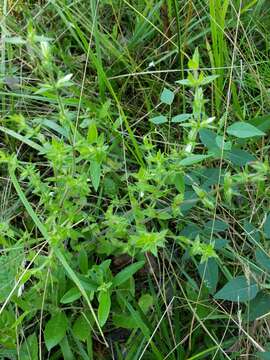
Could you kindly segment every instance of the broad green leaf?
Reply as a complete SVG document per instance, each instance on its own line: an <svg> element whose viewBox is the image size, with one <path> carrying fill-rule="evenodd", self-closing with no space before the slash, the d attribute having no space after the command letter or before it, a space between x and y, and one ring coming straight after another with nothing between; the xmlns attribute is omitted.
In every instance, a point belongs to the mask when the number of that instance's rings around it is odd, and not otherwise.
<svg viewBox="0 0 270 360"><path fill-rule="evenodd" d="M216 293L214 297L215 299L219 299L226 300L234 302L245 302L253 299L257 295L259 288L258 290L258 285L252 281L253 280L248 281L245 276L237 276L237 277L231 280L220 290Z"/></svg>
<svg viewBox="0 0 270 360"><path fill-rule="evenodd" d="M222 220L216 219L214 220L216 221L210 220L207 223L206 221L205 228L203 228L207 231L211 233L213 229L213 232L223 232L229 228L228 223Z"/></svg>
<svg viewBox="0 0 270 360"><path fill-rule="evenodd" d="M154 300L152 295L148 294L143 294L140 298L138 304L142 311L146 314L153 305Z"/></svg>
<svg viewBox="0 0 270 360"><path fill-rule="evenodd" d="M266 220L263 227L263 231L266 239L270 239L270 212L267 216Z"/></svg>
<svg viewBox="0 0 270 360"><path fill-rule="evenodd" d="M101 327L105 324L108 318L110 312L111 302L110 293L107 291L101 291L100 295L99 293L99 298L98 317L99 323Z"/></svg>
<svg viewBox="0 0 270 360"><path fill-rule="evenodd" d="M250 124L254 126L260 130L264 132L266 132L270 130L270 114L263 116L254 118L248 121Z"/></svg>
<svg viewBox="0 0 270 360"><path fill-rule="evenodd" d="M269 360L270 358L270 352L268 351L264 352L258 352L256 353L257 357L257 359L264 360Z"/></svg>
<svg viewBox="0 0 270 360"><path fill-rule="evenodd" d="M209 258L208 261L199 264L198 268L201 278L204 279L205 286L208 288L210 293L212 294L216 291L216 287L218 282L218 277L219 273L218 269L218 265L215 259L213 258Z"/></svg>
<svg viewBox="0 0 270 360"><path fill-rule="evenodd" d="M173 182L176 188L180 194L184 194L185 189L185 185L184 176L180 173L176 173L178 174L175 174Z"/></svg>
<svg viewBox="0 0 270 360"><path fill-rule="evenodd" d="M161 102L167 104L167 105L171 105L174 99L174 92L166 88L164 88L161 94L160 98Z"/></svg>
<svg viewBox="0 0 270 360"><path fill-rule="evenodd" d="M44 333L45 341L46 346L49 351L54 347L60 343L60 342L64 337L65 336L68 325L68 321L64 312L58 312L58 314L54 315L46 324Z"/></svg>
<svg viewBox="0 0 270 360"><path fill-rule="evenodd" d="M91 324L86 315L81 314L75 321L72 327L72 330L76 338L81 341L85 341L91 332Z"/></svg>
<svg viewBox="0 0 270 360"><path fill-rule="evenodd" d="M250 301L247 311L247 317L249 321L254 321L258 318L266 314L270 313L270 295L267 293L260 291L254 299Z"/></svg>
<svg viewBox="0 0 270 360"><path fill-rule="evenodd" d="M139 326L130 315L116 314L113 317L113 324L117 327L128 329L135 329L139 327Z"/></svg>
<svg viewBox="0 0 270 360"><path fill-rule="evenodd" d="M180 114L173 117L172 118L171 122L174 123L180 123L185 121L189 119L192 115L193 114L183 113L185 114Z"/></svg>
<svg viewBox="0 0 270 360"><path fill-rule="evenodd" d="M270 259L269 255L268 255L261 250L259 249L257 249L255 253L257 264L265 270L269 272L270 272Z"/></svg>
<svg viewBox="0 0 270 360"><path fill-rule="evenodd" d="M217 135L214 131L207 129L201 129L199 132L200 139L203 144L210 150L215 149L219 150L217 145L216 140Z"/></svg>
<svg viewBox="0 0 270 360"><path fill-rule="evenodd" d="M61 298L60 302L64 304L67 304L77 300L81 297L81 293L79 289L75 287L73 287L65 293L63 297Z"/></svg>
<svg viewBox="0 0 270 360"><path fill-rule="evenodd" d="M113 286L118 286L122 284L126 281L132 276L140 269L143 267L145 262L144 261L140 261L135 263L134 263L126 267L122 270L114 277L113 282Z"/></svg>
<svg viewBox="0 0 270 360"><path fill-rule="evenodd" d="M21 359L19 360L38 360L38 342L37 337L35 333L34 333L27 337L27 338L23 343L21 347L19 352L20 354L19 358Z"/></svg>
<svg viewBox="0 0 270 360"><path fill-rule="evenodd" d="M88 258L87 253L84 248L81 248L80 253L79 251L78 261L80 270L83 274L87 274L88 270Z"/></svg>
<svg viewBox="0 0 270 360"><path fill-rule="evenodd" d="M213 156L211 154L205 155L201 155L197 154L199 155L193 155L189 156L184 159L182 159L179 163L179 165L186 166L191 165L202 162L204 160Z"/></svg>
<svg viewBox="0 0 270 360"><path fill-rule="evenodd" d="M96 142L98 138L98 133L96 125L94 121L91 121L89 124L88 128L87 139L89 144L92 144Z"/></svg>
<svg viewBox="0 0 270 360"><path fill-rule="evenodd" d="M149 121L156 125L159 125L167 122L168 121L166 116L160 115L158 116L157 116L153 118L152 117Z"/></svg>
<svg viewBox="0 0 270 360"><path fill-rule="evenodd" d="M227 133L230 135L232 135L239 138L251 138L257 136L263 136L266 134L254 126L246 122L235 122L235 123L228 127L227 129Z"/></svg>
<svg viewBox="0 0 270 360"><path fill-rule="evenodd" d="M61 340L60 344L61 350L63 357L64 360L74 360L74 358L69 341L67 336L66 336Z"/></svg>
<svg viewBox="0 0 270 360"><path fill-rule="evenodd" d="M224 157L232 162L234 165L239 166L244 166L248 163L256 160L256 158L251 154L244 150L238 149L233 149L224 154Z"/></svg>
<svg viewBox="0 0 270 360"><path fill-rule="evenodd" d="M220 238L216 239L212 239L212 243L214 244L214 248L215 250L219 250L223 248L229 244L229 241L225 239L221 239Z"/></svg>
<svg viewBox="0 0 270 360"><path fill-rule="evenodd" d="M95 190L96 191L97 191L99 186L101 173L101 168L100 164L96 161L91 161L90 166L90 174L93 186Z"/></svg>

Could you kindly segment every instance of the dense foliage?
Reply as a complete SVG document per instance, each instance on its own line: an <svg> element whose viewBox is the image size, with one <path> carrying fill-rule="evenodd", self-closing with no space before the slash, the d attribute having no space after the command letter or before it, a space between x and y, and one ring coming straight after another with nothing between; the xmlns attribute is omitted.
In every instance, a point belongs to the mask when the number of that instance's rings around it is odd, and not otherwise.
<svg viewBox="0 0 270 360"><path fill-rule="evenodd" d="M1 204L0 223L0 359L122 359L129 360L152 359L270 359L269 315L270 311L269 279L270 275L270 184L269 180L270 80L269 50L270 10L267 0L135 0L38 0L3 0L1 7L1 52L0 75L1 114L0 133Z"/></svg>

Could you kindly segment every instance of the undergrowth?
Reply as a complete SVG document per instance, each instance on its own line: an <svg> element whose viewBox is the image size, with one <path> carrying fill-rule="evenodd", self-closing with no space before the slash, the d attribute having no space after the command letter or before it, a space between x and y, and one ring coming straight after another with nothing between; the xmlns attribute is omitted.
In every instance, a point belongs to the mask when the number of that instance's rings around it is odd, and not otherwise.
<svg viewBox="0 0 270 360"><path fill-rule="evenodd" d="M270 359L269 315L270 311L269 277L270 273L269 151L270 109L269 87L270 83L269 48L270 13L267 0L164 1L90 0L16 1L1 0L1 54L0 75L1 115L0 134L1 201L0 224L0 359L122 359L129 360L152 359Z"/></svg>

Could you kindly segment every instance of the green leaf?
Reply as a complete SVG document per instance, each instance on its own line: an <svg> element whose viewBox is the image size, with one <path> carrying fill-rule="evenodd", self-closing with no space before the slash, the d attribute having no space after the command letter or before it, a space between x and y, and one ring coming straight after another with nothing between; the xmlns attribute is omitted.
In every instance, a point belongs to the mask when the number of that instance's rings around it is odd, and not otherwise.
<svg viewBox="0 0 270 360"><path fill-rule="evenodd" d="M192 84L190 80L188 79L184 79L176 81L176 83L181 85L188 86L192 86Z"/></svg>
<svg viewBox="0 0 270 360"><path fill-rule="evenodd" d="M153 305L154 300L152 295L148 294L143 294L140 298L138 304L142 311L142 312L146 314Z"/></svg>
<svg viewBox="0 0 270 360"><path fill-rule="evenodd" d="M250 124L254 126L260 130L264 132L266 132L270 130L270 114L263 116L254 118L250 120L249 121Z"/></svg>
<svg viewBox="0 0 270 360"><path fill-rule="evenodd" d="M126 267L122 270L114 277L113 282L113 286L115 286L115 287L120 285L127 281L130 277L134 275L137 271L143 267L145 262L144 261L140 261L135 263L134 263Z"/></svg>
<svg viewBox="0 0 270 360"><path fill-rule="evenodd" d="M91 144L95 143L97 141L98 137L98 133L96 125L94 121L91 121L89 124L88 128L87 139L88 143Z"/></svg>
<svg viewBox="0 0 270 360"><path fill-rule="evenodd" d="M227 128L227 133L234 136L238 138L251 138L257 136L262 136L266 135L266 134L254 126L246 122L236 122Z"/></svg>
<svg viewBox="0 0 270 360"><path fill-rule="evenodd" d="M83 274L87 274L88 270L88 258L87 253L84 248L81 248L80 253L79 251L78 261L80 270Z"/></svg>
<svg viewBox="0 0 270 360"><path fill-rule="evenodd" d="M263 360L269 360L270 358L270 352L266 351L267 352L257 352L256 354L258 358L258 359Z"/></svg>
<svg viewBox="0 0 270 360"><path fill-rule="evenodd" d="M198 48L196 48L191 59L189 60L188 65L189 69L193 70L197 70L199 67L199 61L200 59L199 52Z"/></svg>
<svg viewBox="0 0 270 360"><path fill-rule="evenodd" d="M266 220L263 227L263 231L266 239L270 239L270 212L267 216Z"/></svg>
<svg viewBox="0 0 270 360"><path fill-rule="evenodd" d="M135 320L129 315L117 314L116 313L113 317L113 324L117 327L128 329L135 329L139 327L139 326Z"/></svg>
<svg viewBox="0 0 270 360"><path fill-rule="evenodd" d="M9 174L14 187L27 212L46 241L41 249L50 242L50 237L46 227L40 220L38 216L37 216L22 190L18 181L15 174L15 170L13 166L9 166L8 171L9 169ZM65 271L70 278L75 284L78 288L82 294L88 306L97 325L99 331L105 344L107 345L106 340L95 313L85 289L78 276L70 266L61 250L58 248L54 248L54 252L58 260L59 260ZM16 289L14 286L6 300L10 300L8 298L10 298ZM3 306L0 311L0 316L4 309L4 308Z"/></svg>
<svg viewBox="0 0 270 360"><path fill-rule="evenodd" d="M89 320L82 314L75 320L75 321L73 325L72 330L76 338L81 341L85 341L91 332L91 324Z"/></svg>
<svg viewBox="0 0 270 360"><path fill-rule="evenodd" d="M44 338L45 336L45 343L48 350L49 351L54 347L60 343L60 342L64 337L65 336L68 325L68 321L64 312L59 312L58 314L52 317L51 318L47 323L45 327Z"/></svg>
<svg viewBox="0 0 270 360"><path fill-rule="evenodd" d="M101 168L100 164L96 161L91 161L90 166L90 174L93 186L95 190L96 191L97 191L99 186L101 173Z"/></svg>
<svg viewBox="0 0 270 360"><path fill-rule="evenodd" d="M185 114L180 114L173 117L172 118L171 122L174 123L180 123L185 121L189 119L192 115L193 114L183 113Z"/></svg>
<svg viewBox="0 0 270 360"><path fill-rule="evenodd" d="M231 280L220 290L216 293L214 297L215 299L219 299L226 300L234 302L245 302L255 298L258 292L258 285L251 280L248 282L245 276L239 276Z"/></svg>
<svg viewBox="0 0 270 360"><path fill-rule="evenodd" d="M210 75L202 79L201 84L201 85L205 85L212 82L220 76L218 75Z"/></svg>
<svg viewBox="0 0 270 360"><path fill-rule="evenodd" d="M204 146L205 146L210 150L214 149L218 149L218 147L216 141L217 134L211 130L207 129L201 129L199 132L200 139Z"/></svg>
<svg viewBox="0 0 270 360"><path fill-rule="evenodd" d="M72 352L71 347L69 343L68 338L66 335L61 341L60 344L62 355L64 360L74 360L74 357Z"/></svg>
<svg viewBox="0 0 270 360"><path fill-rule="evenodd" d="M99 295L99 299L98 316L99 323L101 327L105 324L108 318L110 310L111 305L111 301L110 294L108 291L101 291Z"/></svg>
<svg viewBox="0 0 270 360"><path fill-rule="evenodd" d="M44 150L43 147L31 140L25 136L22 135L10 129L0 126L0 131L1 131L12 137L13 137L18 140L26 144L36 150L40 152L41 152Z"/></svg>
<svg viewBox="0 0 270 360"><path fill-rule="evenodd" d="M200 275L202 279L204 279L205 286L209 289L210 294L212 294L216 291L216 287L218 282L218 277L219 273L218 269L218 265L215 259L213 258L209 258L208 261L199 264L198 269Z"/></svg>
<svg viewBox="0 0 270 360"><path fill-rule="evenodd" d="M70 303L77 300L81 297L81 293L78 288L72 287L74 288L69 289L63 296L60 301L61 303L66 304Z"/></svg>
<svg viewBox="0 0 270 360"><path fill-rule="evenodd" d="M152 117L149 121L156 125L159 125L167 122L168 121L166 116L160 115L158 116L157 116L153 118Z"/></svg>
<svg viewBox="0 0 270 360"><path fill-rule="evenodd" d="M181 160L179 163L179 165L186 166L191 165L202 162L204 160L213 156L210 154L206 155L192 155L186 158Z"/></svg>
<svg viewBox="0 0 270 360"><path fill-rule="evenodd" d="M259 265L265 270L269 272L270 272L270 258L266 253L259 249L257 249L255 253L256 260Z"/></svg>
<svg viewBox="0 0 270 360"><path fill-rule="evenodd" d="M258 318L266 314L270 313L270 295L267 293L263 292L259 292L256 297L252 300L250 301L247 313L247 317L249 321L254 321Z"/></svg>
<svg viewBox="0 0 270 360"><path fill-rule="evenodd" d="M174 177L173 182L176 188L180 194L183 194L185 190L185 183L184 176L180 173L176 173Z"/></svg>
<svg viewBox="0 0 270 360"><path fill-rule="evenodd" d="M229 228L228 223L222 220L216 219L214 220L216 221L210 220L205 223L205 230L211 233L213 230L214 234L216 232L223 232Z"/></svg>
<svg viewBox="0 0 270 360"><path fill-rule="evenodd" d="M22 345L20 349L20 357L19 355L20 360L38 360L38 342L37 337L35 333L34 333L27 337L27 338Z"/></svg>
<svg viewBox="0 0 270 360"><path fill-rule="evenodd" d="M248 163L256 160L256 158L251 154L244 150L238 149L232 149L232 150L226 153L224 157L232 162L234 165L239 166L244 166Z"/></svg>
<svg viewBox="0 0 270 360"><path fill-rule="evenodd" d="M174 99L174 92L168 89L169 88L164 88L161 94L160 98L161 102L167 104L167 105L171 105Z"/></svg>

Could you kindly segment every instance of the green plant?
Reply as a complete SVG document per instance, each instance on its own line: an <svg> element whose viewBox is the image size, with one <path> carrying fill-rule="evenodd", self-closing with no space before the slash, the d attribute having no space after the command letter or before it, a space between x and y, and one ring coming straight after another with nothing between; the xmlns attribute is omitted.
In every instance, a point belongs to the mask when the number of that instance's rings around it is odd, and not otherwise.
<svg viewBox="0 0 270 360"><path fill-rule="evenodd" d="M265 358L269 351L269 335L264 325L269 315L269 251L270 225L269 202L269 95L268 36L269 8L266 1L197 2L173 1L105 1L81 2L56 0L48 3L25 1L4 1L1 11L1 117L0 166L1 170L0 255L0 357L6 359L121 359L130 360L151 359L237 359L243 356Z"/></svg>

